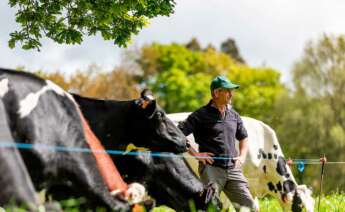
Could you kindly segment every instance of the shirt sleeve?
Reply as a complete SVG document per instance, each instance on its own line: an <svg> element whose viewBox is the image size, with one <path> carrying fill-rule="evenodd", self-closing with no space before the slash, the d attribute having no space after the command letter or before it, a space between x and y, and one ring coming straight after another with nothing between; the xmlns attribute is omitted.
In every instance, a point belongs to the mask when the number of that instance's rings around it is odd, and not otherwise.
<svg viewBox="0 0 345 212"><path fill-rule="evenodd" d="M237 116L237 123L236 138L239 142L240 141L248 137L248 135L247 131L244 126L243 122L240 116L238 114Z"/></svg>
<svg viewBox="0 0 345 212"><path fill-rule="evenodd" d="M194 132L197 125L198 119L196 113L194 112L188 116L186 120L179 122L178 127L183 133L186 137L187 136Z"/></svg>

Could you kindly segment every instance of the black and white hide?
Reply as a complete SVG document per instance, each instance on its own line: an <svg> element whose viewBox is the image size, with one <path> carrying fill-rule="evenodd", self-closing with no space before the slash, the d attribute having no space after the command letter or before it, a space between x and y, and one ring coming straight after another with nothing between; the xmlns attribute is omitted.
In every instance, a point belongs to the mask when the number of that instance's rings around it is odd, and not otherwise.
<svg viewBox="0 0 345 212"><path fill-rule="evenodd" d="M107 207L116 211L129 210L128 204L121 201L111 196L98 170L95 158L92 154L77 152L62 152L50 151L44 148L40 148L36 145L50 146L58 146L68 148L89 148L85 137L80 115L72 96L50 81L44 80L29 73L4 69L0 69L0 99L2 107L0 112L1 126L1 133L5 135L0 142L11 142L33 144L37 148L27 149L0 149L0 167L1 171L0 180L0 186L7 189L1 191L1 205L6 204L7 200L11 199L37 207L41 204L36 197L36 191L66 184L69 188L73 188L74 192L87 197L98 205ZM12 185L15 190L11 190Z"/></svg>

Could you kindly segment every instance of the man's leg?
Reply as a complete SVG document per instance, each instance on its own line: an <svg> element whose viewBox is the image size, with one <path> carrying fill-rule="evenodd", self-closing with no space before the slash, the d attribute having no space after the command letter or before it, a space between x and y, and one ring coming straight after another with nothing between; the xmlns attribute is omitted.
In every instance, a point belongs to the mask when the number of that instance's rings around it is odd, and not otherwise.
<svg viewBox="0 0 345 212"><path fill-rule="evenodd" d="M228 174L227 178L228 180L224 188L224 192L230 200L237 211L244 207L250 210L251 211L256 211L255 201L250 193L248 186L248 183L246 179L243 174L241 169L230 169L232 170L228 170Z"/></svg>
<svg viewBox="0 0 345 212"><path fill-rule="evenodd" d="M199 163L199 173L201 180L204 185L209 185L207 184L213 183L216 188L216 192L218 197L219 197L220 193L223 189L225 185L227 178L227 171L224 169L219 167L215 167L210 165L205 165L201 163Z"/></svg>

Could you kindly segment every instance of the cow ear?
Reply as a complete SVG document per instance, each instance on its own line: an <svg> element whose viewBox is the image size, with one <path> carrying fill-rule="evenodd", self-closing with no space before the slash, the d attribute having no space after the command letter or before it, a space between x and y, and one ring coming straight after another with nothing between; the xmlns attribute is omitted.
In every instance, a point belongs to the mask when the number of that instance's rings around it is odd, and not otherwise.
<svg viewBox="0 0 345 212"><path fill-rule="evenodd" d="M148 89L144 89L141 93L141 98L147 101L151 101L150 102L155 100L155 98L152 92Z"/></svg>
<svg viewBox="0 0 345 212"><path fill-rule="evenodd" d="M145 89L141 92L141 96L140 98L136 100L136 105L143 111L145 116L149 118L153 118L152 117L155 112L157 108L156 101L151 91L147 89Z"/></svg>
<svg viewBox="0 0 345 212"><path fill-rule="evenodd" d="M141 104L140 105L142 109L145 109L152 103L156 104L155 103L155 99L152 93L149 89L144 89L141 93L140 102Z"/></svg>

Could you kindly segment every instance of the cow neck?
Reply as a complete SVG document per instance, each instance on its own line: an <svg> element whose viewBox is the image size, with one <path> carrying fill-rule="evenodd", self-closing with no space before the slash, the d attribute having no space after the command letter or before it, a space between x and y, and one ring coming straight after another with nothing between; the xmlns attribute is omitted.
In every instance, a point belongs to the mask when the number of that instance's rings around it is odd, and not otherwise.
<svg viewBox="0 0 345 212"><path fill-rule="evenodd" d="M89 122L91 128L96 135L102 142L102 143L106 149L119 149L119 144L125 140L125 131L127 119L128 114L130 109L131 101L100 100L80 96L74 94L75 99L76 99L80 106L80 108L85 117Z"/></svg>
<svg viewBox="0 0 345 212"><path fill-rule="evenodd" d="M110 192L115 190L119 190L124 192L127 190L128 186L123 180L120 174L112 160L110 156L106 153L104 148L101 143L91 130L86 120L78 107L77 106L78 113L81 119L83 127L86 140L96 160L97 165L101 175L103 178Z"/></svg>
<svg viewBox="0 0 345 212"><path fill-rule="evenodd" d="M125 130L122 132L126 132L125 133L123 137L125 140L126 141L122 143L127 146L127 144L131 143L134 138L133 136L141 132L137 132L134 128L135 124L136 124L140 125L138 116L139 110L138 112L138 107L135 99L127 105L126 109L125 120L124 124Z"/></svg>
<svg viewBox="0 0 345 212"><path fill-rule="evenodd" d="M134 100L130 101L109 101L107 110L102 112L108 113L107 118L107 123L111 123L105 134L109 134L111 136L105 138L106 146L111 149L125 149L128 143L130 143L130 139L133 133L131 129L132 129L132 123L135 116L133 115L136 111L135 101Z"/></svg>

